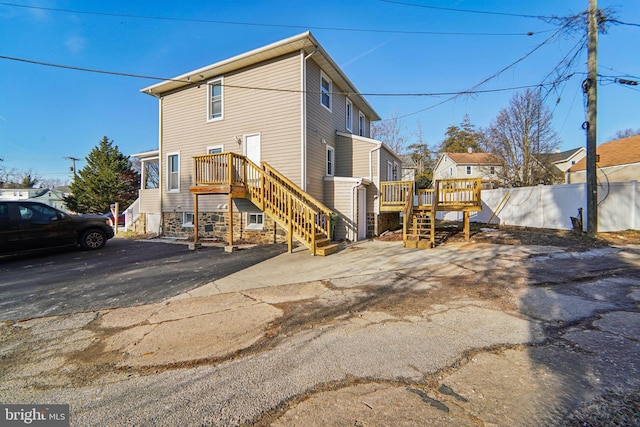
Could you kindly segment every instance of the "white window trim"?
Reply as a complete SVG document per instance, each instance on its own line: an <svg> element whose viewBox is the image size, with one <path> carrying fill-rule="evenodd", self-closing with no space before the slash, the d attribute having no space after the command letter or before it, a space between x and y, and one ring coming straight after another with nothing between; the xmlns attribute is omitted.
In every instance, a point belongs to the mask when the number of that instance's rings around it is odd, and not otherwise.
<svg viewBox="0 0 640 427"><path fill-rule="evenodd" d="M335 176L336 159L335 158L335 150L333 146L327 145L326 148L326 166L325 170L326 176ZM333 170L329 171L329 153L331 153L331 163L332 169Z"/></svg>
<svg viewBox="0 0 640 427"><path fill-rule="evenodd" d="M179 193L180 191L180 152L171 152L166 154L167 177L168 177L167 182L167 193ZM178 161L177 164L178 168L177 173L178 178L177 181L177 188L171 188L171 175L170 164L169 159L173 156L177 156Z"/></svg>
<svg viewBox="0 0 640 427"><path fill-rule="evenodd" d="M393 181L398 181L399 179L399 172L400 172L398 163L394 161L393 163L393 167L392 172Z"/></svg>
<svg viewBox="0 0 640 427"><path fill-rule="evenodd" d="M221 151L219 152L224 152L224 145L220 144L218 145L207 146L206 152L207 154L211 154L211 151L219 149Z"/></svg>
<svg viewBox="0 0 640 427"><path fill-rule="evenodd" d="M468 175L472 175L472 166L466 166L465 174Z"/></svg>
<svg viewBox="0 0 640 427"><path fill-rule="evenodd" d="M321 70L320 89L320 104L330 112L332 111L332 98L333 84L331 79L322 71ZM322 82L324 78L329 84L329 93L328 91L329 106L326 106L323 101L323 95L325 94Z"/></svg>
<svg viewBox="0 0 640 427"><path fill-rule="evenodd" d="M223 76L219 78L213 79L207 82L207 122L213 122L222 120L224 117L224 81ZM220 82L221 93L220 98L221 104L221 108L220 117L212 117L211 104L211 99L212 83L217 83L215 82Z"/></svg>
<svg viewBox="0 0 640 427"><path fill-rule="evenodd" d="M364 114L360 111L359 110L358 127L358 135L361 136L366 136L365 133L366 118Z"/></svg>
<svg viewBox="0 0 640 427"><path fill-rule="evenodd" d="M246 220L246 224L247 224L245 228L248 230L262 230L264 227L264 220L265 216L264 213L254 213L248 212L247 215ZM262 219L261 223L250 223L250 219L252 215L260 216L263 218Z"/></svg>
<svg viewBox="0 0 640 427"><path fill-rule="evenodd" d="M393 181L393 165L391 161L387 161L387 181Z"/></svg>
<svg viewBox="0 0 640 427"><path fill-rule="evenodd" d="M185 228L190 228L194 227L193 220L195 220L194 213L192 212L183 212L182 227ZM189 215L189 213L192 217L192 221L190 222L187 221L187 215Z"/></svg>
<svg viewBox="0 0 640 427"><path fill-rule="evenodd" d="M349 100L351 99L346 98L345 113L346 124L346 128L349 132L353 132L353 103Z"/></svg>

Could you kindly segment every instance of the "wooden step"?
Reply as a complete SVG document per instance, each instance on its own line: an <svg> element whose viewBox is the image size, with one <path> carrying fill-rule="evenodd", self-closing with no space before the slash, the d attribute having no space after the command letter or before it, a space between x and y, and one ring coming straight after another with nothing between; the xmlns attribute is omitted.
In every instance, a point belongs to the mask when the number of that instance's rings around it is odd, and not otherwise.
<svg viewBox="0 0 640 427"><path fill-rule="evenodd" d="M334 253L338 250L339 246L338 244L329 244L320 247L316 247L316 255L323 256L327 256Z"/></svg>

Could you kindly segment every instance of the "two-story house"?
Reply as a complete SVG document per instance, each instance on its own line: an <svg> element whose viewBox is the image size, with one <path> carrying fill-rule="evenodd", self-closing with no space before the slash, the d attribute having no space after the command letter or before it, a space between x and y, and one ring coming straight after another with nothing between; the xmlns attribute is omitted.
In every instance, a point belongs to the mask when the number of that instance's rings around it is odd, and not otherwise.
<svg viewBox="0 0 640 427"><path fill-rule="evenodd" d="M215 238L262 242L282 241L288 231L252 192L263 177L248 178L257 165L261 171L268 170L267 179L275 179L297 192L295 198L313 200L339 216L332 239L358 240L381 232L398 220L398 214L380 213L378 202L380 181L400 180L401 159L384 144L370 138L370 123L381 118L309 31L295 36L186 73L169 80L141 89L143 93L156 97L159 103L159 147L152 152L137 154L143 165L153 165L159 172L159 180L149 188L144 172L138 210L149 228L168 236L193 236L194 228L201 238ZM222 175L234 182L223 188ZM230 153L242 160L242 166L235 157L220 153ZM244 181L240 182L240 167Z"/></svg>
<svg viewBox="0 0 640 427"><path fill-rule="evenodd" d="M434 180L465 178L481 178L482 187L486 189L495 187L501 185L500 173L501 163L500 159L491 153L475 152L468 152L466 153L443 153L439 158L434 168L433 177Z"/></svg>

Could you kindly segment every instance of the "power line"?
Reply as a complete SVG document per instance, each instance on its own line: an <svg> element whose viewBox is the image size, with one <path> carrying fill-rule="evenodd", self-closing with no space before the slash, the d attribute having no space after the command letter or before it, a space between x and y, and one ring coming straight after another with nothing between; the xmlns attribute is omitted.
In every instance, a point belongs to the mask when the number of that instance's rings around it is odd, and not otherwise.
<svg viewBox="0 0 640 427"><path fill-rule="evenodd" d="M534 48L518 59L495 73L494 74L478 83L466 91L460 92L447 99L426 108L409 113L395 118L395 119L404 118L427 111L454 100L463 95L475 93L476 89L491 80L513 67L524 60L556 37L567 29L571 25L568 23L559 29L551 36L536 46ZM536 85L537 87L541 85Z"/></svg>
<svg viewBox="0 0 640 427"><path fill-rule="evenodd" d="M427 9L466 13L505 16L527 18L539 19L547 21L557 19L559 17L551 16L533 15L502 12L483 11L477 10L453 8L434 6L391 0L378 0L382 2L400 5Z"/></svg>
<svg viewBox="0 0 640 427"><path fill-rule="evenodd" d="M37 65L87 72L125 77L163 81L168 81L186 83L197 85L199 83L184 79L175 79L153 76L94 69L82 67L51 63L22 58L0 55L0 59L4 59ZM410 92L404 93L387 93L375 92L365 93L359 92L356 94L362 96L395 97L433 97L455 95L455 96L510 91L541 86L541 84L527 85L514 87L480 90L474 90L483 83L481 83L468 90L462 91L414 93ZM317 94L325 93L320 91L303 91L296 89L289 89L225 84L221 85L230 88L262 91ZM335 94L348 95L356 93L346 92L331 92ZM563 81L561 80L543 84L544 85L553 85ZM199 84L206 84L205 81Z"/></svg>
<svg viewBox="0 0 640 427"><path fill-rule="evenodd" d="M462 36L531 36L535 34L547 32L553 30L547 30L536 32L531 31L519 33L499 33L491 32L487 33L477 32L446 32L424 31L396 30L372 29L364 29L341 27L329 27L294 25L265 23L253 22L233 21L187 18L129 14L91 11L72 9L66 9L26 5L13 4L13 3L0 2L0 5L22 8L65 13L71 13L100 16L135 19L158 20L180 22L186 22L229 25L262 27L299 29L308 30L320 30L350 32L371 33L403 34L408 35L439 35Z"/></svg>

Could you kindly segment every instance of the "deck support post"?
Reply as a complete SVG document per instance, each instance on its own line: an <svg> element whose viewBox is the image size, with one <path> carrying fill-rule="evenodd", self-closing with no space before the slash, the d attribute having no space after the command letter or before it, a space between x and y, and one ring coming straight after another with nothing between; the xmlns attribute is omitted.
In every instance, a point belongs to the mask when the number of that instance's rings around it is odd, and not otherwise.
<svg viewBox="0 0 640 427"><path fill-rule="evenodd" d="M194 192L194 218L193 218L194 236L193 241L196 246L199 242L199 237L198 216L199 218L198 209L198 194Z"/></svg>
<svg viewBox="0 0 640 427"><path fill-rule="evenodd" d="M229 217L228 226L229 227L228 234L228 245L229 247L233 247L233 200L231 192L228 197L228 213Z"/></svg>
<svg viewBox="0 0 640 427"><path fill-rule="evenodd" d="M470 212L465 210L464 212L463 210L463 217L464 231L465 241L469 241L470 239Z"/></svg>

